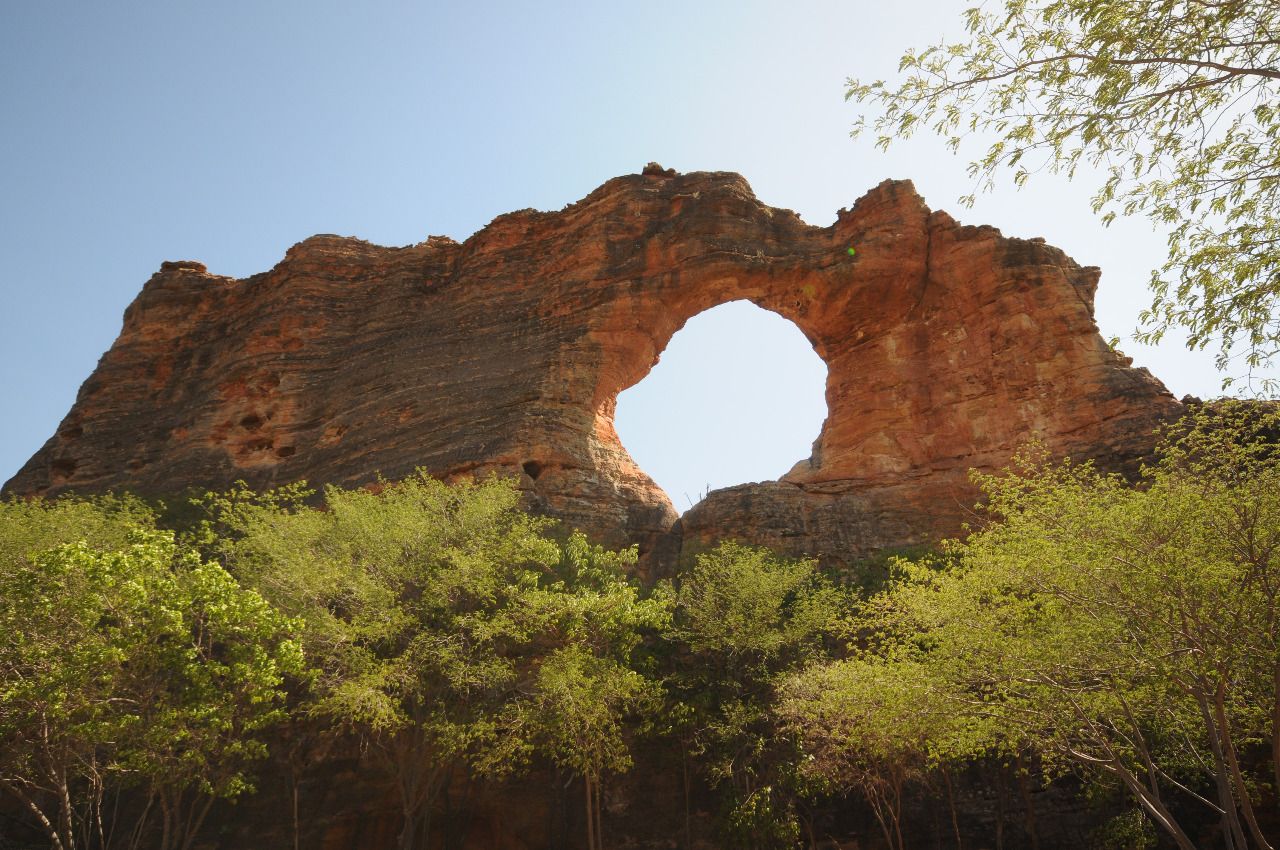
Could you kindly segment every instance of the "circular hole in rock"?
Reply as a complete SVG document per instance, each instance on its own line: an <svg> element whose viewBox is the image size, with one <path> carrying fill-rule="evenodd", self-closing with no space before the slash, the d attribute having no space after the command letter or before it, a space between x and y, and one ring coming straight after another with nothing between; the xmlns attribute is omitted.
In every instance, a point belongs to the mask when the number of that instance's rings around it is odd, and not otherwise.
<svg viewBox="0 0 1280 850"><path fill-rule="evenodd" d="M708 310L689 320L672 338L657 364L645 378L619 395L614 419L618 435L634 461L662 487L682 514L711 490L743 483L778 479L800 461L808 458L827 414L825 394L827 367L800 330L791 321L746 301L733 301Z"/></svg>

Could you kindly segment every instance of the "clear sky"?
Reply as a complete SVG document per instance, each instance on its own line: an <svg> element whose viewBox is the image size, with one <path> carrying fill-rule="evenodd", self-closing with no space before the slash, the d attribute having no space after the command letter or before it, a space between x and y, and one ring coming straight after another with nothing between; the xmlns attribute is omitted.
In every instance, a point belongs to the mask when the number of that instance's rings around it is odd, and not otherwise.
<svg viewBox="0 0 1280 850"><path fill-rule="evenodd" d="M290 245L318 231L352 235L389 245L415 243L434 233L464 239L498 214L520 208L559 209L615 175L637 172L650 159L680 170L732 170L745 174L760 198L820 226L885 177L911 178L932 206L1022 237L1043 236L1082 262L1103 267L1098 319L1104 335L1129 336L1146 299L1146 275L1163 257L1163 238L1141 220L1101 227L1086 203L1090 188L1045 177L1018 192L1006 187L965 211L954 200L971 189L963 165L935 139L923 136L886 154L847 136L857 108L842 99L846 76L893 76L901 49L959 33L960 2L720 1L456 3L303 0L66 2L0 3L0 399L0 480L7 479L51 434L96 362L119 332L123 310L163 259L195 259L217 273L245 276L272 267ZM746 332L748 311L735 304L689 322L652 376L673 382L641 404L642 385L621 400L618 432L682 510L706 488L779 475L807 453L822 418L821 365L788 323L765 315ZM1208 354L1186 352L1174 340L1158 351L1122 344L1179 394L1216 395L1220 381ZM734 365L768 371L797 392L816 374L817 408L774 399L764 373L727 376ZM745 339L762 360L724 354ZM715 397L716 382L748 389ZM734 410L737 399L757 402L756 410Z"/></svg>

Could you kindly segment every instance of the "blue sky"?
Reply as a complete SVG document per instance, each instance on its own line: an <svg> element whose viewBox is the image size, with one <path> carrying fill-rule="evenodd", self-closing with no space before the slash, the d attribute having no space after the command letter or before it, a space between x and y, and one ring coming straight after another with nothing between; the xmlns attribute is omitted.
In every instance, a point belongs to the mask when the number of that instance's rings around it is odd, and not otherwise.
<svg viewBox="0 0 1280 850"><path fill-rule="evenodd" d="M959 33L959 2L787 2L434 3L420 2L68 2L0 5L0 398L0 480L7 479L49 436L120 327L123 310L163 259L196 259L219 274L247 275L272 267L290 245L318 231L352 235L389 245L415 243L434 233L463 239L500 213L519 208L559 209L617 174L636 172L650 159L680 170L735 170L745 175L764 202L793 209L820 226L885 177L911 178L931 205L1018 236L1044 236L1083 263L1103 266L1098 320L1105 335L1130 335L1146 298L1146 274L1163 258L1163 238L1141 220L1102 227L1087 206L1090 185L1044 178L982 197L974 210L958 209L955 199L971 189L963 164L933 138L920 137L885 154L847 136L857 108L842 99L846 76L893 76L901 50ZM821 367L793 327L734 305L697 319L676 337L654 376L671 382L657 393L638 387L620 401L618 432L682 510L706 488L777 476L806 454L822 420ZM1174 340L1157 350L1122 345L1179 394L1216 395L1220 380L1207 353L1186 352ZM723 353L745 340L775 368L729 379L722 370L744 360ZM771 375L793 392L815 378L818 404L781 404L768 388ZM716 396L717 382L751 389Z"/></svg>

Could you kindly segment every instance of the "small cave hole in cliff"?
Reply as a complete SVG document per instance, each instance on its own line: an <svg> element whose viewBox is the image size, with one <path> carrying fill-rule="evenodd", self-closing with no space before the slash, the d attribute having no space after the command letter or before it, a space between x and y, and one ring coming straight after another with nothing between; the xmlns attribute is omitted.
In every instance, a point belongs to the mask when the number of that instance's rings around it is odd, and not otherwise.
<svg viewBox="0 0 1280 850"><path fill-rule="evenodd" d="M791 321L746 301L734 301L709 309L689 320L672 338L655 367L644 379L618 396L615 418L617 434L635 462L661 486L681 513L700 501L708 491L743 483L778 479L796 463L808 459L827 413L825 394L827 368L800 330Z"/></svg>

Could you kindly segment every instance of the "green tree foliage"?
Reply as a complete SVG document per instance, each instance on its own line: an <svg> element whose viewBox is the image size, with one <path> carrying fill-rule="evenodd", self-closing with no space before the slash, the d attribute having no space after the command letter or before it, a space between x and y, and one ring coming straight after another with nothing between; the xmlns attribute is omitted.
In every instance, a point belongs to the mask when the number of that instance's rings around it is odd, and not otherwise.
<svg viewBox="0 0 1280 850"><path fill-rule="evenodd" d="M431 813L450 809L450 783L511 774L540 759L581 778L588 848L601 849L604 782L631 766L634 738L661 719L682 751L686 779L700 772L724 797L724 843L749 848L792 846L809 824L806 797L856 792L868 801L890 846L905 847L904 788L946 786L955 767L1034 754L1049 776L1070 771L1123 787L1146 817L1183 850L1196 846L1187 816L1217 819L1224 847L1265 849L1280 773L1280 409L1222 403L1172 430L1139 485L1028 451L1004 476L979 476L991 521L935 556L896 561L891 585L850 614L847 595L809 563L728 542L700 556L688 571L648 596L629 579L637 553L605 551L578 534L553 539L548 522L520 512L516 488L501 481L447 485L423 475L373 490L326 489L323 509L312 508L303 486L259 495L242 489L200 500L208 520L177 543L138 502L115 499L0 504L0 787L23 803L61 850L149 846L188 849L213 801L250 790L249 768L265 755L264 732L284 716L285 678L307 672L306 716L359 735L383 761L401 794L405 850L433 844ZM1151 842L1150 831L1129 814L1097 833L1101 843ZM121 789L134 795L128 823L107 815Z"/></svg>
<svg viewBox="0 0 1280 850"><path fill-rule="evenodd" d="M573 643L550 653L538 667L535 694L526 707L536 721L539 742L555 763L572 771L583 778L588 850L601 850L603 843L601 815L601 784L604 773L626 771L632 764L622 721L657 701L655 683L616 661L596 655L580 644Z"/></svg>
<svg viewBox="0 0 1280 850"><path fill-rule="evenodd" d="M1049 770L1076 770L1120 783L1168 838L1185 850L1196 846L1182 820L1197 809L1220 820L1224 846L1270 848L1256 810L1263 793L1274 800L1280 717L1280 462L1275 443L1280 413L1224 404L1173 433L1139 488L1085 465L1056 464L1032 453L1005 476L978 478L989 499L990 524L933 560L903 565L899 582L864 608L860 621L869 639L865 658L804 671L792 681L783 713L824 776L842 777L842 764L873 765L875 756L963 759L1026 745L1035 746ZM865 737L879 726L885 741Z"/></svg>
<svg viewBox="0 0 1280 850"><path fill-rule="evenodd" d="M799 837L794 809L797 786L795 747L779 731L773 713L778 685L786 675L830 654L840 629L845 596L824 578L813 561L784 560L765 550L724 542L716 548L698 556L692 569L678 581L672 629L668 632L673 668L669 679L677 732L687 758L700 764L710 782L727 792L726 838L738 847L786 847Z"/></svg>
<svg viewBox="0 0 1280 850"><path fill-rule="evenodd" d="M149 514L133 505L106 499L100 502L6 503L0 513L4 555L0 560L0 786L23 803L59 850L108 845L187 850L215 798L233 798L251 788L248 767L265 754L260 733L284 715L284 678L302 668L300 648L290 637L291 624L254 592L242 590L224 570L176 547L170 534L149 529ZM139 790L143 808L132 825L116 823L104 806L106 797L130 786ZM86 540L40 549L78 535Z"/></svg>
<svg viewBox="0 0 1280 850"><path fill-rule="evenodd" d="M598 791L601 775L630 765L621 719L640 707L653 686L630 666L642 629L662 626L662 604L642 600L624 575L636 553L606 553L577 534L561 545L546 535L550 522L520 512L515 486L499 480L448 485L421 474L373 491L326 488L324 511L304 507L302 490L256 496L244 490L205 499L211 517L203 536L244 580L303 623L306 648L317 671L311 712L364 737L396 780L404 817L399 846L407 850L427 844L436 805L456 777L496 777L520 769L534 754L546 755L586 778L592 841L598 837Z"/></svg>
<svg viewBox="0 0 1280 850"><path fill-rule="evenodd" d="M1091 845L1099 850L1154 850L1158 845L1158 835L1150 820L1146 818L1139 809L1132 809L1110 819L1091 835Z"/></svg>
<svg viewBox="0 0 1280 850"><path fill-rule="evenodd" d="M588 850L603 848L602 781L607 774L627 771L632 763L628 741L628 723L642 725L661 708L661 688L638 655L644 635L656 635L670 623L669 604L663 597L642 599L636 587L626 580L636 561L634 548L617 554L590 544L581 534L573 534L564 545L556 574L531 590L533 608L547 612L542 644L549 649L534 664L532 694L513 703L511 715L521 720L504 725L509 735L513 729L521 730L536 750L583 779Z"/></svg>
<svg viewBox="0 0 1280 850"><path fill-rule="evenodd" d="M1221 368L1240 355L1248 370L1272 362L1280 342L1280 123L1280 6L1270 0L1006 0L996 5L971 8L964 14L969 40L905 53L899 66L906 76L897 85L850 80L846 96L880 108L871 124L883 147L924 127L944 137L955 150L971 133L995 141L969 166L981 189L990 187L1000 172L1010 171L1017 186L1041 169L1073 176L1082 163L1099 170L1103 178L1092 203L1108 223L1115 214L1144 214L1170 230L1168 262L1151 276L1155 301L1143 315L1145 341L1155 341L1170 327L1184 327L1194 348L1217 341Z"/></svg>
<svg viewBox="0 0 1280 850"><path fill-rule="evenodd" d="M801 775L812 781L811 789L832 793L857 792L867 801L880 825L887 847L905 848L902 811L905 787L912 782L924 782L933 770L942 771L950 791L949 765L971 760L993 749L995 731L982 717L956 711L945 681L936 679L928 666L909 656L887 657L867 653L844 660L816 665L786 682L777 712L784 726L802 739Z"/></svg>
<svg viewBox="0 0 1280 850"><path fill-rule="evenodd" d="M115 551L125 548L138 531L156 529L155 513L141 501L130 497L103 496L91 499L65 496L55 500L33 499L29 500L15 499L0 501L0 563L10 570L30 568L38 555L62 544L83 543L94 551Z"/></svg>

